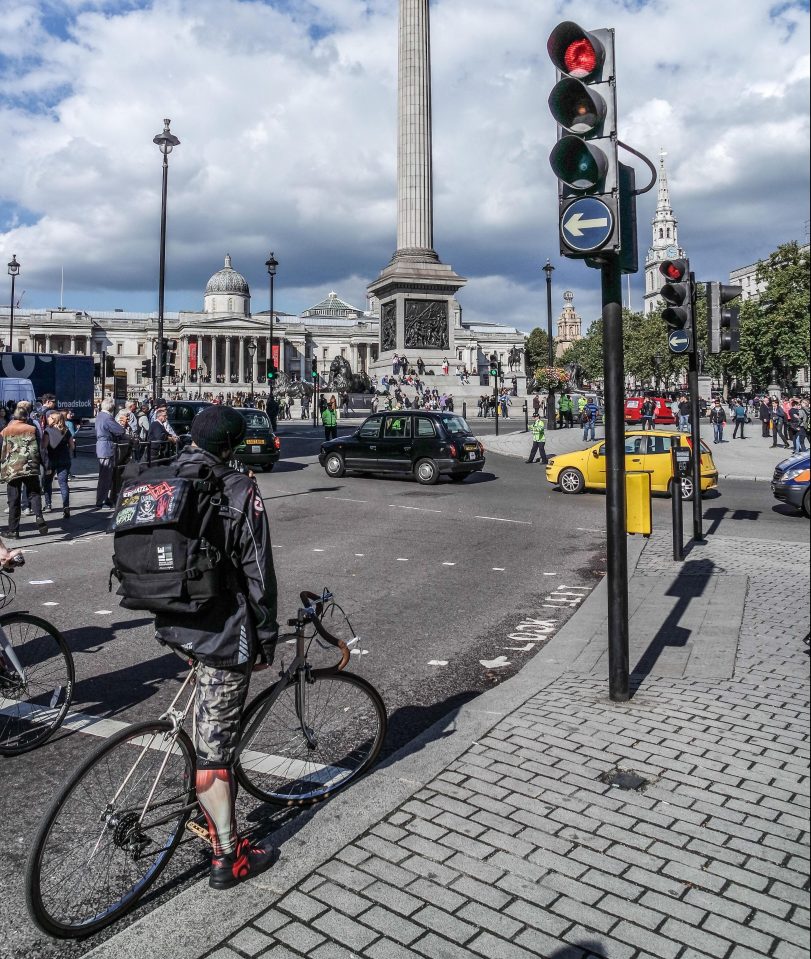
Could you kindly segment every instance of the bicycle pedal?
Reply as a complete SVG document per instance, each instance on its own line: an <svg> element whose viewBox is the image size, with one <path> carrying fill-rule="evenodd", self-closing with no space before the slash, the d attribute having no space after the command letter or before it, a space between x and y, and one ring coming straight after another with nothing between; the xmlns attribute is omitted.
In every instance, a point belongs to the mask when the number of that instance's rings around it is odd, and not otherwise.
<svg viewBox="0 0 811 959"><path fill-rule="evenodd" d="M204 827L194 820L190 819L185 823L185 828L194 835L208 844L211 845L211 840L208 828Z"/></svg>

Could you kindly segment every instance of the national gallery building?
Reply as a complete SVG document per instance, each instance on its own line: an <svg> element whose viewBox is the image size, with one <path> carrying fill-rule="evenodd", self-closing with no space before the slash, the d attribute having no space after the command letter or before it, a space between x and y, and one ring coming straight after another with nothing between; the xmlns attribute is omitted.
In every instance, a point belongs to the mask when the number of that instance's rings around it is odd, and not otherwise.
<svg viewBox="0 0 811 959"><path fill-rule="evenodd" d="M222 393L265 383L270 346L269 311L251 314L249 285L244 277L233 268L230 256L226 256L224 266L209 279L204 293L202 312L164 312L164 336L177 342L174 374L164 391L198 389ZM33 310L15 309L12 351L113 356L116 370L126 370L129 387L142 394L151 390L151 381L142 373L144 361L151 360L156 351L157 313L136 313L119 310L95 312L60 309ZM344 357L354 372L368 371L379 355L379 314L354 308L332 292L326 299L296 316L274 311L272 354L276 367L295 379L309 380L312 359L317 359L319 372L325 374L334 358ZM525 334L514 328L496 324L465 325L459 307L454 318L454 353L449 363L465 366L473 376L486 367L491 353L496 352L504 364L514 345L523 350ZM8 307L0 307L0 341L7 342L10 316ZM417 355L408 358L416 363Z"/></svg>

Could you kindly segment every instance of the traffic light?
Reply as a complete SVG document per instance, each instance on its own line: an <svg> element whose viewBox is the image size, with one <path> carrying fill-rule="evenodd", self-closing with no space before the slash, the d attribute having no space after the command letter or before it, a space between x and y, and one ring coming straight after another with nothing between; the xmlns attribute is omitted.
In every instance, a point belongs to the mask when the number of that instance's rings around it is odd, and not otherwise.
<svg viewBox="0 0 811 959"><path fill-rule="evenodd" d="M497 377L499 374L499 365L498 358L496 353L492 353L489 358L490 368L490 377Z"/></svg>
<svg viewBox="0 0 811 959"><path fill-rule="evenodd" d="M153 361L149 359L144 359L141 364L141 374L143 378L147 379L151 379L153 375Z"/></svg>
<svg viewBox="0 0 811 959"><path fill-rule="evenodd" d="M272 360L268 362L267 371L267 379L270 384L275 380L276 376L276 371L275 366Z"/></svg>
<svg viewBox="0 0 811 959"><path fill-rule="evenodd" d="M671 353L680 354L692 352L695 348L694 330L695 283L689 267L689 260L685 259L665 260L660 265L659 270L667 282L660 288L660 295L667 305L663 311L662 316L669 328L668 345Z"/></svg>
<svg viewBox="0 0 811 959"><path fill-rule="evenodd" d="M97 362L94 362L93 368L94 370L94 379L101 380L101 361Z"/></svg>
<svg viewBox="0 0 811 959"><path fill-rule="evenodd" d="M105 358L105 377L113 377L115 373L115 361L114 356L108 355Z"/></svg>
<svg viewBox="0 0 811 959"><path fill-rule="evenodd" d="M317 358L313 357L311 364L311 378L316 381L318 377L318 362Z"/></svg>
<svg viewBox="0 0 811 959"><path fill-rule="evenodd" d="M177 339L162 338L161 343L161 377L174 377L176 370L176 363Z"/></svg>
<svg viewBox="0 0 811 959"><path fill-rule="evenodd" d="M548 160L559 182L561 255L572 258L593 259L596 252L615 253L620 252L619 195L614 39L613 28L587 32L574 22L567 21L556 25L547 42L548 53L556 68L556 83L548 98L549 109L557 124L557 140Z"/></svg>
<svg viewBox="0 0 811 959"><path fill-rule="evenodd" d="M707 286L707 322L709 338L709 352L713 354L724 352L737 352L740 348L740 307L726 307L725 304L741 296L743 287L736 285L725 285L718 282L709 282Z"/></svg>

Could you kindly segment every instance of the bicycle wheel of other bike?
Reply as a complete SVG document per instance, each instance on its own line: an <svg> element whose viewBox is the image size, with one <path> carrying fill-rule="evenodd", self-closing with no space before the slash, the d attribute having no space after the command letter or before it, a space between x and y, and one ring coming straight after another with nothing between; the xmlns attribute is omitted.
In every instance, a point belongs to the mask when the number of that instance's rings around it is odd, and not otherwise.
<svg viewBox="0 0 811 959"><path fill-rule="evenodd" d="M25 613L11 613L0 618L0 755L17 755L41 745L62 723L70 706L75 678L73 661L69 648L59 631L45 620Z"/></svg>
<svg viewBox="0 0 811 959"><path fill-rule="evenodd" d="M246 712L244 726L250 737L243 745L236 771L239 782L258 799L278 805L305 805L323 800L351 783L370 767L379 754L386 733L387 719L384 703L376 690L360 677L344 673L313 671L310 681L305 682L302 689L295 680L272 687L255 699ZM256 729L251 731L252 721L271 699L275 699Z"/></svg>
<svg viewBox="0 0 811 959"><path fill-rule="evenodd" d="M56 938L85 937L107 926L133 906L164 869L183 832L194 798L194 754L188 737L182 730L176 738L170 736L172 725L166 720L130 727L111 737L79 768L45 816L33 844L26 871L26 900L30 915L40 928Z"/></svg>

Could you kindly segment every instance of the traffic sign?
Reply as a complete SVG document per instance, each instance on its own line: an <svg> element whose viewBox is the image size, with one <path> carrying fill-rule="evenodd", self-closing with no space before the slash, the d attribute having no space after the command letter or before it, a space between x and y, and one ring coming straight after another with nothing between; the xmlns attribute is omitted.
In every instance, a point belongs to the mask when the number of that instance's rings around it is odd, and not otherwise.
<svg viewBox="0 0 811 959"><path fill-rule="evenodd" d="M668 338L668 343L670 352L676 354L682 354L690 351L692 344L692 337L689 330L685 330L677 329L670 332Z"/></svg>
<svg viewBox="0 0 811 959"><path fill-rule="evenodd" d="M614 228L614 216L612 210L601 200L595 197L581 197L573 202L565 209L561 218L561 234L563 241L569 248L578 252L591 252L601 249L612 236Z"/></svg>

